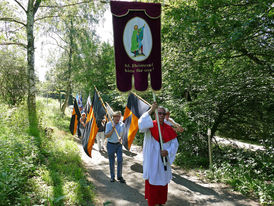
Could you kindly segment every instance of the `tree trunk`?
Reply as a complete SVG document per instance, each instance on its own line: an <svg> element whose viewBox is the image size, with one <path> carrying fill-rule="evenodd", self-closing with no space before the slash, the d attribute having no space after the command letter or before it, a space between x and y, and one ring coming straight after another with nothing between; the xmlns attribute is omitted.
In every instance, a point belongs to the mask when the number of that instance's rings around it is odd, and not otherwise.
<svg viewBox="0 0 274 206"><path fill-rule="evenodd" d="M66 96L63 104L61 110L64 115L65 111L65 110L68 104L69 96L71 94L71 90L70 83L68 83L66 92Z"/></svg>
<svg viewBox="0 0 274 206"><path fill-rule="evenodd" d="M65 100L63 105L61 109L61 110L64 115L65 111L65 110L68 104L69 97L71 93L71 76L72 62L73 46L73 25L71 20L70 25L71 23L70 32L70 36L69 34L70 42L69 53L68 70L68 79L67 83L68 83L67 87Z"/></svg>
<svg viewBox="0 0 274 206"><path fill-rule="evenodd" d="M27 17L27 23L26 27L27 35L27 53L28 69L27 73L28 77L28 102L27 100L28 105L29 125L30 134L35 136L39 135L38 126L38 122L36 108L36 91L35 82L34 61L34 36L33 32L34 24L34 11L33 2L30 0L28 4Z"/></svg>

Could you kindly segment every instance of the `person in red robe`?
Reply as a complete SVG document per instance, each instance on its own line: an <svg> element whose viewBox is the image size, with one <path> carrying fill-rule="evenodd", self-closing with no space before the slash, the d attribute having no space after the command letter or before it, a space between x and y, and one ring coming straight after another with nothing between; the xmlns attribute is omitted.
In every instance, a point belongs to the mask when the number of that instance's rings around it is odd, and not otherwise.
<svg viewBox="0 0 274 206"><path fill-rule="evenodd" d="M166 112L164 107L157 106L157 103L153 103L151 109L143 114L138 121L139 131L145 133L144 139L143 150L143 177L145 181L145 199L147 199L149 206L160 205L165 204L167 200L168 188L168 184L172 178L171 165L175 159L179 144L178 145L177 135L173 128L167 124L164 123L164 120ZM159 118L160 128L162 136L163 142L163 148L161 151L159 140L159 134L158 125L156 120L152 120L151 116L155 111L157 109ZM166 167L164 167L163 158L166 158Z"/></svg>

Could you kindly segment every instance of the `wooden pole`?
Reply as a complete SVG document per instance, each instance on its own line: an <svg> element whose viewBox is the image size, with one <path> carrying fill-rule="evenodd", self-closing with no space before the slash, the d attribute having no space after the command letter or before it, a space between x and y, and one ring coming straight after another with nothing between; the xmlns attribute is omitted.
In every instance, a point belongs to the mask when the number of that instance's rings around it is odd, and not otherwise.
<svg viewBox="0 0 274 206"><path fill-rule="evenodd" d="M155 113L157 122L159 134L160 146L161 152L163 149L163 143L161 131L160 126L158 112L156 108ZM163 157L164 169L167 170L167 168L166 157ZM155 103L156 101L156 96L154 92L153 93L153 99Z"/></svg>
<svg viewBox="0 0 274 206"><path fill-rule="evenodd" d="M131 93L133 94L142 101L151 107L151 104L149 103L138 95L136 93L132 92Z"/></svg>
<svg viewBox="0 0 274 206"><path fill-rule="evenodd" d="M209 168L212 169L212 156L211 141L211 130L209 127L207 132L208 138L208 145L209 159Z"/></svg>
<svg viewBox="0 0 274 206"><path fill-rule="evenodd" d="M105 105L96 87L94 86L95 89L102 104L106 112L109 117L112 124L114 127L114 122L113 122L111 117L107 110ZM119 135L115 127L114 128L117 136L119 139Z"/></svg>

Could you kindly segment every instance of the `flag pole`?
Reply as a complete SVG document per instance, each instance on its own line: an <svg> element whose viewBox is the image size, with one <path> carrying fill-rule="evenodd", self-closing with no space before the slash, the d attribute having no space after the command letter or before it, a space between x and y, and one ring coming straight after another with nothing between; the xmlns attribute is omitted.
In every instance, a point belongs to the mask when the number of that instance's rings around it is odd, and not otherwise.
<svg viewBox="0 0 274 206"><path fill-rule="evenodd" d="M145 103L151 107L151 104L149 103L145 100L135 93L131 91L131 93L141 100Z"/></svg>
<svg viewBox="0 0 274 206"><path fill-rule="evenodd" d="M163 143L161 131L160 126L158 112L156 108L155 113L157 122L159 134L160 146L161 152L163 149ZM164 170L168 170L167 169L166 157L163 157L164 169ZM154 92L152 92L153 94L153 99L155 103L156 101L156 96Z"/></svg>
<svg viewBox="0 0 274 206"><path fill-rule="evenodd" d="M95 85L94 87L102 104L105 110L105 111L109 117L112 124L113 126L114 124L114 123L110 115L107 110L105 105L97 89ZM117 137L119 137L119 135L115 127L114 127Z"/></svg>

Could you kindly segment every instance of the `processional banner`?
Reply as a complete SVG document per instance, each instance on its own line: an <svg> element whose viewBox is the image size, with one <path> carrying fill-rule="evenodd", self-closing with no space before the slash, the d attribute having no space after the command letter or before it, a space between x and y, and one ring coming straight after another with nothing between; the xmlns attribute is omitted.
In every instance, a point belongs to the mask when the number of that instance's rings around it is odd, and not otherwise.
<svg viewBox="0 0 274 206"><path fill-rule="evenodd" d="M162 85L161 66L161 37L160 39L161 31L161 4L157 3L126 2L119 1L110 1L113 24L114 44L115 53L116 75L116 81L117 87L120 91L125 92L132 89L132 76L134 76L134 86L137 91L145 91L148 87L148 76L150 76L151 89L156 90L160 90Z"/></svg>

